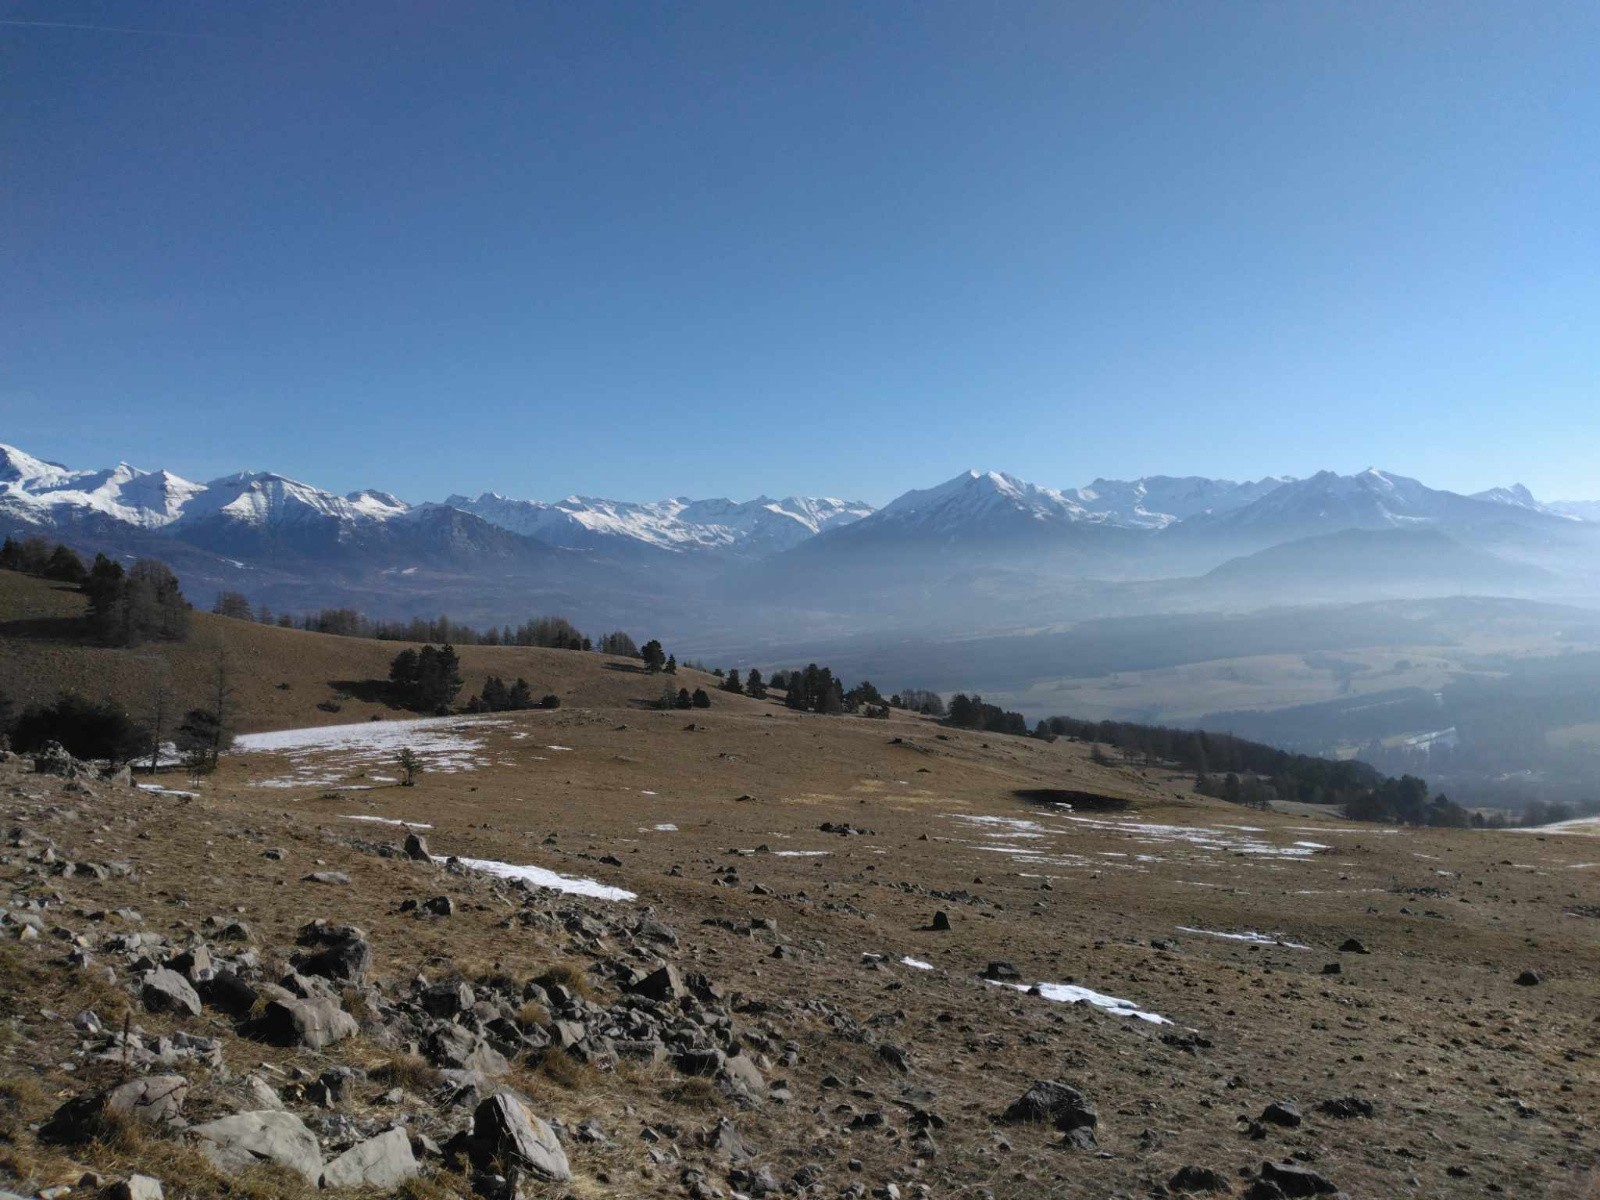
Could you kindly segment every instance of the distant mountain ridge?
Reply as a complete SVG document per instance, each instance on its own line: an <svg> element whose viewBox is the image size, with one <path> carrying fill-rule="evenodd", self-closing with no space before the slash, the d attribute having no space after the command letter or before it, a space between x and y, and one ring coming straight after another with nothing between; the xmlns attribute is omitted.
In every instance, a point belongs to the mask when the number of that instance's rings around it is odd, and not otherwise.
<svg viewBox="0 0 1600 1200"><path fill-rule="evenodd" d="M1383 471L1242 481L1160 475L1059 489L1000 472L969 470L931 487L908 491L882 507L828 497L625 501L577 495L549 503L484 493L416 504L371 488L341 495L268 471L240 472L203 483L127 465L80 471L0 444L0 532L51 532L87 552L165 556L203 587L237 588L299 603L350 603L378 611L479 611L493 620L525 613L536 595L576 610L645 612L665 604L704 620L708 604L722 603L717 620L736 624L757 608L773 619L797 605L818 622L830 611L886 621L961 620L963 611L1029 611L1053 620L1070 611L1079 582L1194 578L1231 559L1281 545L1311 541L1279 564L1304 580L1318 579L1317 555L1348 557L1360 542L1315 540L1350 530L1437 530L1473 553L1492 555L1599 580L1583 530L1600 534L1600 504L1543 505L1519 484L1464 496ZM1480 558L1465 575L1490 584L1498 577Z"/></svg>

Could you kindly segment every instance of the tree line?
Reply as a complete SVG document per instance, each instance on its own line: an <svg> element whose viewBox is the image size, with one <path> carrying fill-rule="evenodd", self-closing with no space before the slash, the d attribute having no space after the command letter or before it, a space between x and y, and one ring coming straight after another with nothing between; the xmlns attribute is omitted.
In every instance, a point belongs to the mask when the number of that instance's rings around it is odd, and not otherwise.
<svg viewBox="0 0 1600 1200"><path fill-rule="evenodd" d="M89 599L84 624L91 639L106 645L127 647L154 641L182 641L188 636L191 608L182 593L178 579L166 564L156 559L138 559L127 569L101 552L87 568L75 552L62 543L52 546L42 538L6 538L0 546L0 569L13 570L73 585Z"/></svg>
<svg viewBox="0 0 1600 1200"><path fill-rule="evenodd" d="M632 636L624 631L614 631L594 637L584 634L568 618L557 615L536 616L517 625L478 628L443 615L434 618L384 619L371 617L350 607L323 608L295 616L286 612L275 614L266 606L254 606L245 594L235 591L218 592L211 612L224 617L337 636L418 643L534 647L597 652L639 658L642 652Z"/></svg>

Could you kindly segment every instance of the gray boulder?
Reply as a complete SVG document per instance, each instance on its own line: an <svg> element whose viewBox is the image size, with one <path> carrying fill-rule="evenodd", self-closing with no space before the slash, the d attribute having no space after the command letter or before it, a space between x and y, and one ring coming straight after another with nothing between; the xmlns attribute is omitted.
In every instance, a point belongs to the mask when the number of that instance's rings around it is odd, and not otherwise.
<svg viewBox="0 0 1600 1200"><path fill-rule="evenodd" d="M322 1171L322 1187L345 1187L364 1186L382 1188L392 1188L418 1174L419 1169L408 1135L402 1129L392 1129L356 1145L327 1164Z"/></svg>
<svg viewBox="0 0 1600 1200"><path fill-rule="evenodd" d="M189 982L178 972L164 967L145 973L140 982L140 998L146 1010L154 1013L171 1012L195 1016L201 1015L201 1000Z"/></svg>
<svg viewBox="0 0 1600 1200"><path fill-rule="evenodd" d="M628 989L632 993L653 1000L662 1002L675 1000L687 994L683 981L677 969L670 965L665 965L648 975Z"/></svg>
<svg viewBox="0 0 1600 1200"><path fill-rule="evenodd" d="M528 1112L521 1100L511 1092L501 1091L484 1100L474 1112L471 1154L475 1162L484 1167L492 1162L523 1168L542 1180L560 1183L571 1179L571 1170L565 1153L551 1128L542 1120Z"/></svg>
<svg viewBox="0 0 1600 1200"><path fill-rule="evenodd" d="M111 1133L120 1121L133 1121L149 1126L159 1126L172 1123L179 1117L189 1089L188 1081L180 1075L161 1075L136 1079L101 1092L73 1098L62 1105L39 1130L40 1140L52 1144L81 1144Z"/></svg>
<svg viewBox="0 0 1600 1200"><path fill-rule="evenodd" d="M1077 1089L1056 1081L1038 1081L1021 1097L1010 1105L1001 1115L1001 1120L1010 1123L1053 1123L1057 1129L1067 1133L1081 1128L1092 1129L1097 1125L1097 1113L1094 1105L1086 1095Z"/></svg>
<svg viewBox="0 0 1600 1200"><path fill-rule="evenodd" d="M319 1146L316 1138L297 1116L281 1111L245 1112L190 1128L188 1132L198 1147L218 1169L230 1174L264 1163L276 1164L301 1175L314 1185L320 1181L323 1168Z"/></svg>
<svg viewBox="0 0 1600 1200"><path fill-rule="evenodd" d="M354 1018L340 1008L336 1000L320 997L301 999L290 995L271 1000L259 1019L251 1023L249 1033L266 1041L283 1046L299 1045L318 1050L356 1034L360 1029Z"/></svg>
<svg viewBox="0 0 1600 1200"><path fill-rule="evenodd" d="M414 832L408 834L404 844L404 853L407 858L416 861L431 861L431 856L429 852L426 840L422 835Z"/></svg>
<svg viewBox="0 0 1600 1200"><path fill-rule="evenodd" d="M504 1075L509 1069L509 1062L481 1036L459 1025L439 1023L429 1036L427 1043L428 1058L436 1065L478 1072L485 1076Z"/></svg>
<svg viewBox="0 0 1600 1200"><path fill-rule="evenodd" d="M106 1200L164 1200L164 1191L160 1181L150 1176L135 1174L125 1180L114 1184L104 1194Z"/></svg>

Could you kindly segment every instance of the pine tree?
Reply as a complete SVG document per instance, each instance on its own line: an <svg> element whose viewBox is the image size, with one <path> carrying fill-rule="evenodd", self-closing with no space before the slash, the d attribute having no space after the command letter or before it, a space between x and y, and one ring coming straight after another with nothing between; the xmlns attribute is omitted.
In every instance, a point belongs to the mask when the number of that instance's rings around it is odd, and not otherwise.
<svg viewBox="0 0 1600 1200"><path fill-rule="evenodd" d="M659 672L666 664L667 659L660 641L655 639L649 639L641 649L640 655L648 672L653 673Z"/></svg>
<svg viewBox="0 0 1600 1200"><path fill-rule="evenodd" d="M692 694L691 701L693 707L707 709L711 707L711 702L708 693L702 688L696 688Z"/></svg>
<svg viewBox="0 0 1600 1200"><path fill-rule="evenodd" d="M756 699L767 699L767 686L762 680L760 672L756 669L752 668L749 673L745 685L745 694Z"/></svg>
<svg viewBox="0 0 1600 1200"><path fill-rule="evenodd" d="M677 692L675 698L675 707L682 709L687 709L691 708L693 703L691 695L686 688L680 688Z"/></svg>
<svg viewBox="0 0 1600 1200"><path fill-rule="evenodd" d="M730 669L720 686L720 690L736 694L744 694L744 688L740 678L740 672L736 669Z"/></svg>

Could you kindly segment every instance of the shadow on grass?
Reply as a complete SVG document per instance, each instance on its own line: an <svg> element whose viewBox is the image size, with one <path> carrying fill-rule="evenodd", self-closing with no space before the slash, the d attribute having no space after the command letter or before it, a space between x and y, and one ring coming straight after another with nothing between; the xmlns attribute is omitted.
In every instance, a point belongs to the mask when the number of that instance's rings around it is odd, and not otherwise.
<svg viewBox="0 0 1600 1200"><path fill-rule="evenodd" d="M1035 788L1014 790L1013 795L1022 800L1035 804L1069 804L1075 811L1094 812L1122 812L1132 809L1132 802L1125 798L1071 789Z"/></svg>

